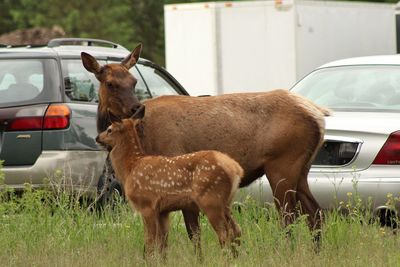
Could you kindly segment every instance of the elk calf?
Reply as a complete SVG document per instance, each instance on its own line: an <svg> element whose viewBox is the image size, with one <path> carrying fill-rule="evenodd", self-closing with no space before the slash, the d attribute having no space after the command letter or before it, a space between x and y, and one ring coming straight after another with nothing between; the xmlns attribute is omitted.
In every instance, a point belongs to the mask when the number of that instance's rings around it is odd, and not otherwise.
<svg viewBox="0 0 400 267"><path fill-rule="evenodd" d="M226 155L217 151L203 151L172 157L145 155L142 149L138 131L139 125L144 115L144 105L130 119L114 122L96 138L97 142L112 149L110 155L112 164L117 177L123 185L126 197L137 211L141 213L145 228L145 247L146 255L152 254L155 248L165 256L165 249L167 244L168 224L168 216L171 211L184 210L197 214L201 211L205 214L216 233L222 247L229 243L232 247L232 251L236 256L235 243L239 245L240 228L232 218L230 208L232 200L243 175L243 170L237 162ZM196 247L200 250L199 232L197 234ZM201 257L201 251L198 252Z"/></svg>

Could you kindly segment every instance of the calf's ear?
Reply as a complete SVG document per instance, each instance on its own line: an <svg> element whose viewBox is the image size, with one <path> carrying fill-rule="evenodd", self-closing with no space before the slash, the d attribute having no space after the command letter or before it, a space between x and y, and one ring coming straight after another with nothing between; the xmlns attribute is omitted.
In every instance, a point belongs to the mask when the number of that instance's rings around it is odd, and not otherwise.
<svg viewBox="0 0 400 267"><path fill-rule="evenodd" d="M108 118L111 123L116 122L120 122L118 123L122 122L121 118L115 115L108 109L107 108L107 112Z"/></svg>
<svg viewBox="0 0 400 267"><path fill-rule="evenodd" d="M145 105L140 105L136 110L131 117L131 119L142 119L144 117L145 113Z"/></svg>

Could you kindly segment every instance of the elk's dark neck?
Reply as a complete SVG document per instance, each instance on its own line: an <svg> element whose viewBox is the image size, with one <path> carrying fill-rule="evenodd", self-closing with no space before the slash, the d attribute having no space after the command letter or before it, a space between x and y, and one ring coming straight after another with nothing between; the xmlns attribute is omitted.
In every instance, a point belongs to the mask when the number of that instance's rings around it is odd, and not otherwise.
<svg viewBox="0 0 400 267"><path fill-rule="evenodd" d="M107 114L103 113L101 110L101 103L99 102L97 113L97 121L96 126L97 124L97 130L98 134L106 130L111 123L109 119Z"/></svg>

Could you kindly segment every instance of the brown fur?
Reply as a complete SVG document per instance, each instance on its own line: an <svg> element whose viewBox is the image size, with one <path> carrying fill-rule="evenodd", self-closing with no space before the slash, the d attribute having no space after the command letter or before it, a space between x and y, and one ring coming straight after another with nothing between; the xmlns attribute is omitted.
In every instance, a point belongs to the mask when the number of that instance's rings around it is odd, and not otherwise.
<svg viewBox="0 0 400 267"><path fill-rule="evenodd" d="M240 180L243 175L243 170L238 163L224 154L216 151L202 151L174 157L154 156L145 156L135 129L140 120L125 119L120 123L114 123L105 131L99 135L98 140L102 144L113 147L110 154L113 167L118 178L124 186L126 196L136 210L140 212L144 220L146 237L146 253L152 253L155 245L164 253L167 241L168 225L168 212L184 209L198 214L199 208L207 217L217 234L221 245L238 241L237 239L240 235L240 228L232 218L230 208L233 197L238 188Z"/></svg>
<svg viewBox="0 0 400 267"><path fill-rule="evenodd" d="M131 116L140 105L138 98L133 93L137 80L134 76L130 74L129 69L137 63L141 52L142 46L140 43L120 64L114 63L108 64L104 66L100 66L94 57L84 52L81 53L82 62L85 68L90 72L94 73L97 79L101 81L99 89L99 95L98 114L108 115L109 110L118 117L123 118ZM105 130L110 123L110 118L106 117L97 120L97 129L99 133Z"/></svg>
<svg viewBox="0 0 400 267"><path fill-rule="evenodd" d="M313 160L323 142L325 127L324 116L329 115L329 111L300 96L284 90L277 90L264 93L245 93L206 97L172 96L164 96L149 100L144 103L146 107L146 115L141 125L143 147L146 153L173 156L203 150L217 150L227 154L239 162L245 172L245 176L240 185L241 187L246 186L262 175L266 174L274 195L276 205L282 213L285 224L292 223L296 216L296 204L301 203L301 213L308 214L308 221L311 229L319 229L321 225L321 218L320 207L309 190L307 176ZM107 101L108 98L115 97L110 90L105 90L104 94L100 94L100 101L105 105L105 109L116 109L116 105L123 105L123 95L131 89L119 87L121 103ZM197 217L189 211L184 211L185 221L190 238L198 229ZM97 120L106 125L107 116L104 112L99 112ZM130 117L130 113L117 116L124 117ZM127 106L140 105L138 101ZM101 85L105 82L100 78ZM97 72L93 67L92 71Z"/></svg>
<svg viewBox="0 0 400 267"><path fill-rule="evenodd" d="M147 112L143 122L143 145L146 153L160 153L171 156L206 149L214 149L226 153L238 161L245 170L245 176L240 186L246 186L262 175L266 173L275 196L277 205L289 213L293 212L297 201L301 202L303 208L308 214L311 227L320 223L314 218L320 207L309 192L307 181L307 175L313 159L323 141L324 125L323 114L318 107L301 97L284 90L278 90L265 93L252 93L234 94L202 98L182 96L164 96L145 102ZM286 216L286 223L292 223L293 216Z"/></svg>

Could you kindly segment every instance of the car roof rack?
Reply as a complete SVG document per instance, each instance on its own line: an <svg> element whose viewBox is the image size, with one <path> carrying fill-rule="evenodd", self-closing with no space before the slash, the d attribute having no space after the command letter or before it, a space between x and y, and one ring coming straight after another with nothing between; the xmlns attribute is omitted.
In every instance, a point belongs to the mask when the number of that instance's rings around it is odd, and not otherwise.
<svg viewBox="0 0 400 267"><path fill-rule="evenodd" d="M16 45L6 44L0 43L0 48L32 48L39 47L43 47L46 45L40 44L20 44Z"/></svg>
<svg viewBox="0 0 400 267"><path fill-rule="evenodd" d="M47 45L49 47L56 47L64 45L76 45L95 46L96 44L99 46L105 46L115 48L121 48L126 49L126 48L116 43L104 40L99 39L85 38L57 38L49 41Z"/></svg>

